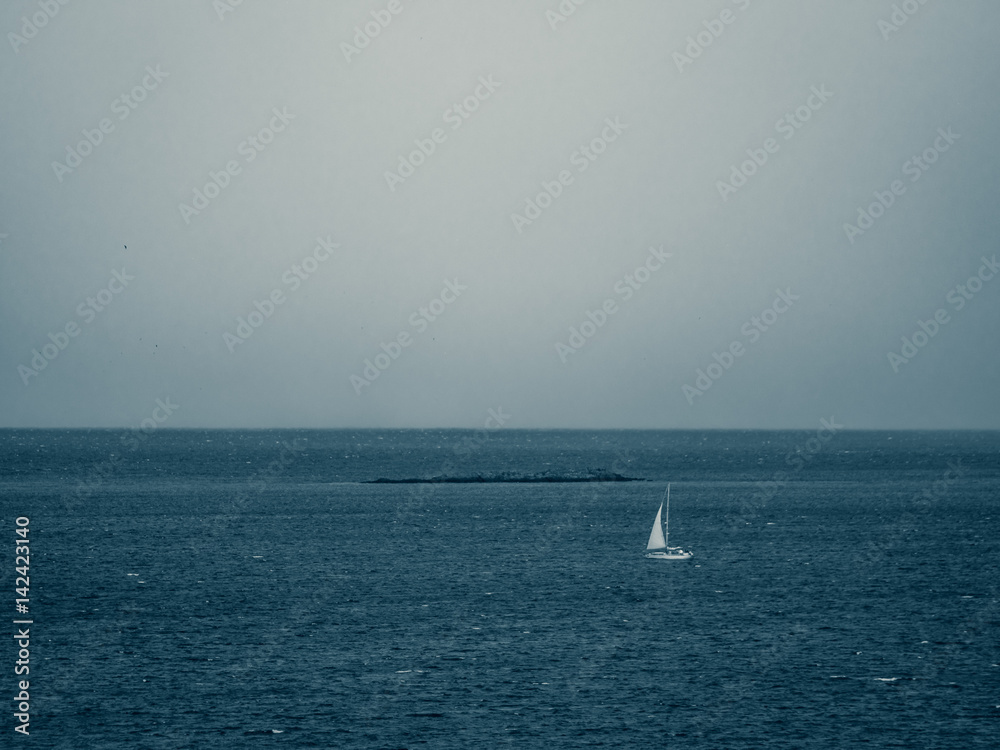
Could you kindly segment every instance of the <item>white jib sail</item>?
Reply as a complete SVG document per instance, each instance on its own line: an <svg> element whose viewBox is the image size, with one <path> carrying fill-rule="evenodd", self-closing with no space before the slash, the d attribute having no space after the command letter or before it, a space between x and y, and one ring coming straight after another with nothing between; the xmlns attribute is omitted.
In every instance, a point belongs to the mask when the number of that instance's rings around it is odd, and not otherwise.
<svg viewBox="0 0 1000 750"><path fill-rule="evenodd" d="M646 550L662 549L666 547L661 521L661 515L663 506L662 503L657 513L649 539Z"/></svg>

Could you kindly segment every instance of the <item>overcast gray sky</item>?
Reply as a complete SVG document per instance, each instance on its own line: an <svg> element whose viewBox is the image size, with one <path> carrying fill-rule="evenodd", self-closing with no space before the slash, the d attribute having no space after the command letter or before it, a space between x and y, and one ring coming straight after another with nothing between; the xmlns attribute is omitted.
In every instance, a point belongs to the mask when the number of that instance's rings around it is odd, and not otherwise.
<svg viewBox="0 0 1000 750"><path fill-rule="evenodd" d="M990 263L1000 249L1000 112L998 106L1000 4L987 0L793 2L789 0L459 2L455 0L318 2L52 2L17 0L0 8L0 124L0 426L135 426L154 413L168 427L481 427L492 407L510 415L509 427L765 428L816 427L824 416L852 428L998 428L1000 282Z"/></svg>

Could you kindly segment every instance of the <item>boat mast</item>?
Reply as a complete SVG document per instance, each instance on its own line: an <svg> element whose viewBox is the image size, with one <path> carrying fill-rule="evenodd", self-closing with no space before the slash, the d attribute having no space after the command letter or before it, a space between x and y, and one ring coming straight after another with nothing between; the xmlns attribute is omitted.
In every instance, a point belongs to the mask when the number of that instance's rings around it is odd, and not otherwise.
<svg viewBox="0 0 1000 750"><path fill-rule="evenodd" d="M665 534L665 544L668 550L669 548L669 499L670 483L668 483L667 491L666 508L666 516L665 525L666 529Z"/></svg>

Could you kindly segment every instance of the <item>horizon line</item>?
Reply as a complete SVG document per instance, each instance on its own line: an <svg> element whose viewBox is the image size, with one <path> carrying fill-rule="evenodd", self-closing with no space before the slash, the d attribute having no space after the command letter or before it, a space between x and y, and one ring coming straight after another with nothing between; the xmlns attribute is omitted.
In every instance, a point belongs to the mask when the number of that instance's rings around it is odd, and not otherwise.
<svg viewBox="0 0 1000 750"><path fill-rule="evenodd" d="M100 430L115 431L140 431L149 434L157 432L212 431L425 431L433 430L444 431L486 431L491 433L510 432L727 432L756 432L815 431L816 427L505 427L501 428L438 426L422 427L348 426L328 427L248 426L230 427L208 426L174 427L158 427L146 431L140 427L128 426L0 426L0 431L26 431L65 430L88 431ZM1000 432L1000 427L934 427L930 428L860 427L856 428L839 428L838 432Z"/></svg>

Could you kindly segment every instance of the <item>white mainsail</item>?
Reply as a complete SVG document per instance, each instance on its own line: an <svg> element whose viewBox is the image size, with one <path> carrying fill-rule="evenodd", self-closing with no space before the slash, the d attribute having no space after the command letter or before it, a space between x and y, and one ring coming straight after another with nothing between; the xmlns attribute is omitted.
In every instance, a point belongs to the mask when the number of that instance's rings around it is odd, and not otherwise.
<svg viewBox="0 0 1000 750"><path fill-rule="evenodd" d="M666 544L661 523L661 514L663 507L662 502L656 516L647 546L646 550L662 549L666 547Z"/></svg>
<svg viewBox="0 0 1000 750"><path fill-rule="evenodd" d="M670 484L668 483L665 492L666 513L663 515L664 502L661 500L647 546L646 558L664 560L689 560L693 556L691 552L687 552L678 547L669 547L669 521L670 499ZM664 522L661 528L661 516Z"/></svg>

